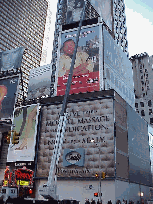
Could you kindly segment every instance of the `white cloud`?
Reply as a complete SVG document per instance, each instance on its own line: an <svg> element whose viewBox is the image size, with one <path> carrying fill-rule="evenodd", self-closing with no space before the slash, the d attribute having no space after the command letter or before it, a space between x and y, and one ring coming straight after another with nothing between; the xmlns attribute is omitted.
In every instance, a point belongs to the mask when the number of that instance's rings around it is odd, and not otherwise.
<svg viewBox="0 0 153 204"><path fill-rule="evenodd" d="M129 56L130 56L141 53L146 52L150 55L153 55L153 36L152 38L153 32L153 26L151 22L143 17L142 14L135 12L132 9L126 8L126 17L127 23L126 21L127 29L127 34L128 44Z"/></svg>

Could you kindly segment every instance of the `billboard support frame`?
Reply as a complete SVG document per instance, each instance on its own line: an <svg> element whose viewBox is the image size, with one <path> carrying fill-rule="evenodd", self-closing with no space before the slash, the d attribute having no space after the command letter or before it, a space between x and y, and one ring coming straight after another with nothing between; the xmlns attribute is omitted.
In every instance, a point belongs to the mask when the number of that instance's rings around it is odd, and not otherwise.
<svg viewBox="0 0 153 204"><path fill-rule="evenodd" d="M23 100L23 105L25 105L25 101L24 92L23 79L23 75L21 67L20 66L21 79L22 88Z"/></svg>
<svg viewBox="0 0 153 204"><path fill-rule="evenodd" d="M35 168L34 173L34 177L33 175L34 179L36 177L37 165L38 155L39 145L40 137L41 133L40 135L41 124L42 112L42 108L40 108L40 111L38 117L38 122L39 120L37 127L38 132L37 130L36 141L36 145L35 149L36 147L36 152L34 160L35 161L35 165L34 170Z"/></svg>

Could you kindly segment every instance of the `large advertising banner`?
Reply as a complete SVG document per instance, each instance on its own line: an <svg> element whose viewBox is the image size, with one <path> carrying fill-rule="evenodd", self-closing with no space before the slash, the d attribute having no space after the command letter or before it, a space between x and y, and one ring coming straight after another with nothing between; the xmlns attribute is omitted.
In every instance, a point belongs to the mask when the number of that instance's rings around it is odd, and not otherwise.
<svg viewBox="0 0 153 204"><path fill-rule="evenodd" d="M86 92L99 91L99 36L99 26L94 26L86 28L85 28L81 30L80 38L79 40L75 63L74 67L71 87L70 94L82 92ZM64 95L65 93L67 82L68 77L72 59L72 56L74 51L77 33L77 30L69 32L67 32L63 33L61 37L61 43L60 56L59 63L58 76L57 95Z"/></svg>
<svg viewBox="0 0 153 204"><path fill-rule="evenodd" d="M68 116L67 124L62 146L61 155L59 159L59 163L57 169L57 175L60 177L95 177L96 171L98 174L100 166L101 171L106 172L108 177L115 177L114 158L114 127L113 104L113 99L99 99L101 100L85 101L81 101L77 103L69 103L67 108ZM57 132L57 126L60 112L62 104L56 104L42 107L42 116L40 138L39 149L39 153L37 167L37 176L40 177L48 176L52 156ZM99 156L99 150L100 152L100 159Z"/></svg>
<svg viewBox="0 0 153 204"><path fill-rule="evenodd" d="M67 0L67 11L66 20L66 24L70 24L76 22L80 20L81 13L83 8L84 0Z"/></svg>
<svg viewBox="0 0 153 204"><path fill-rule="evenodd" d="M111 31L112 31L112 24L113 26L112 19L113 19L112 14L112 4L113 6L112 0L89 0L96 11L97 11L100 16L104 21Z"/></svg>
<svg viewBox="0 0 153 204"><path fill-rule="evenodd" d="M11 118L13 114L14 107L17 91L19 80L19 75L11 77L7 78L4 78L0 79L0 118L2 119L7 118Z"/></svg>
<svg viewBox="0 0 153 204"><path fill-rule="evenodd" d="M35 152L36 136L37 132L37 128L39 109L39 104L35 105L25 106L24 107L16 108L14 112L13 124L15 125L14 129L13 130L20 134L19 139L19 143L14 145L15 144L10 144L9 146L7 158L7 162L26 161L34 161ZM11 140L12 142L12 138L11 136Z"/></svg>
<svg viewBox="0 0 153 204"><path fill-rule="evenodd" d="M104 65L105 83L105 88L108 89L114 89L128 104L134 108L135 106L135 102L134 87L133 80L132 65L130 61L127 57L126 55L116 43L111 36L104 26L103 30L104 38Z"/></svg>
<svg viewBox="0 0 153 204"><path fill-rule="evenodd" d="M25 49L24 47L21 47L17 48L1 52L0 53L0 71L6 71L12 69L20 68L22 60L23 53Z"/></svg>
<svg viewBox="0 0 153 204"><path fill-rule="evenodd" d="M50 95L50 91L51 77L51 64L48 64L31 70L30 73L28 88L28 93L27 100L36 98L48 95Z"/></svg>

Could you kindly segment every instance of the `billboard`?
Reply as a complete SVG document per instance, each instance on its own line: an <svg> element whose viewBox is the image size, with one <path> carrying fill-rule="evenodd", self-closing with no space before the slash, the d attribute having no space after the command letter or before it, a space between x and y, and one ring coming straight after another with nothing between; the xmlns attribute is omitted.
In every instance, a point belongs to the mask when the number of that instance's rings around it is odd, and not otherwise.
<svg viewBox="0 0 153 204"><path fill-rule="evenodd" d="M19 133L20 133L19 142L19 143L14 145L12 144L9 145L8 153L7 158L7 162L26 161L34 161L35 151L36 137L37 131L37 127L39 110L39 106L38 104L36 105L25 106L18 108L17 108L14 110L14 114L13 123L15 126L13 130ZM11 139L12 141L12 136Z"/></svg>
<svg viewBox="0 0 153 204"><path fill-rule="evenodd" d="M19 81L19 75L18 75L6 78L4 78L0 79L0 118L11 118L13 114L14 107L16 95Z"/></svg>
<svg viewBox="0 0 153 204"><path fill-rule="evenodd" d="M28 91L27 100L37 98L43 96L50 95L50 91L51 77L51 64L47 64L49 65L46 65L39 67L35 69L30 70L30 74L28 87Z"/></svg>
<svg viewBox="0 0 153 204"><path fill-rule="evenodd" d="M76 22L80 20L81 13L83 8L84 0L67 0L67 9L66 20L66 24L70 24Z"/></svg>
<svg viewBox="0 0 153 204"><path fill-rule="evenodd" d="M135 102L134 87L133 78L132 67L131 63L127 57L126 55L116 43L113 39L112 37L107 30L103 26L104 44L104 65L105 83L105 88L108 89L114 89L128 104L134 108L135 106Z"/></svg>
<svg viewBox="0 0 153 204"><path fill-rule="evenodd" d="M79 40L75 63L74 67L71 87L70 94L82 92L86 92L99 91L99 37L99 26L94 26L90 27L82 28ZM65 32L61 35L60 60L59 58L58 74L57 95L64 95L65 93L71 62L76 40L77 33L77 29L73 31Z"/></svg>
<svg viewBox="0 0 153 204"><path fill-rule="evenodd" d="M86 101L82 101L75 103L69 103L67 108L68 116L67 124L62 146L61 155L59 159L59 163L57 169L57 175L60 177L95 177L95 173L99 171L99 164L102 171L106 172L108 177L115 177L114 160L114 127L113 104L113 99L99 99L101 100ZM51 159L53 152L55 141L60 110L62 105L60 104L53 104L55 105L43 106L42 109L42 116L40 137L39 148L39 153L37 167L37 176L40 177L48 176L49 171L50 167ZM99 152L98 147L100 150L101 155L99 159ZM95 142L90 142L93 138Z"/></svg>
<svg viewBox="0 0 153 204"><path fill-rule="evenodd" d="M1 52L0 53L0 71L6 71L12 69L20 68L22 60L23 53L25 48L24 47L21 47L17 48Z"/></svg>
<svg viewBox="0 0 153 204"><path fill-rule="evenodd" d="M113 19L112 16L112 0L89 0L92 5L96 11L97 11L100 16L104 21L111 31L112 31L113 28L111 27L113 26L112 19Z"/></svg>

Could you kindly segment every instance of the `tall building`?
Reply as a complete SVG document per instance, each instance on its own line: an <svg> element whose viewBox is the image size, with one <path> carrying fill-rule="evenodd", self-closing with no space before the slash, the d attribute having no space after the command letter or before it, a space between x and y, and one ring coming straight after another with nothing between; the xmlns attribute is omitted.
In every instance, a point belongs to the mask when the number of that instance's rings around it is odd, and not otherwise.
<svg viewBox="0 0 153 204"><path fill-rule="evenodd" d="M128 49L127 32L126 22L125 7L124 0L114 0L113 3L113 17L114 33L115 39L118 45L119 44L123 50L123 51L127 53L128 56Z"/></svg>
<svg viewBox="0 0 153 204"><path fill-rule="evenodd" d="M153 76L153 56L149 56L146 52L144 53L138 54L131 57L130 59L132 63L133 69L133 75L135 94L135 104L136 112L140 114L152 127L153 125L153 84L152 80Z"/></svg>
<svg viewBox="0 0 153 204"><path fill-rule="evenodd" d="M21 67L23 72L23 83L25 95L26 97L27 88L29 77L29 73L31 69L35 68L40 66L41 57L43 41L45 26L46 21L47 9L48 5L47 0L26 0L22 1L18 0L12 1L2 0L0 3L0 23L1 31L0 39L1 43L0 44L0 51L4 51L9 50L13 48L20 47L25 47L25 55L24 53ZM19 97L22 99L22 90Z"/></svg>
<svg viewBox="0 0 153 204"><path fill-rule="evenodd" d="M113 38L119 46L126 54L128 57L128 52L127 31L126 24L125 7L124 0L86 0L85 19L86 23L82 25L85 25L99 22L103 22L103 23ZM78 26L78 22L80 18L81 11L83 4L83 0L76 1L74 0L58 0L57 9L57 14L55 26L54 40L53 44L52 63L51 89L51 95L56 95L56 87L55 83L56 79L56 74L57 66L59 35L61 30L67 30L71 28L74 28Z"/></svg>

